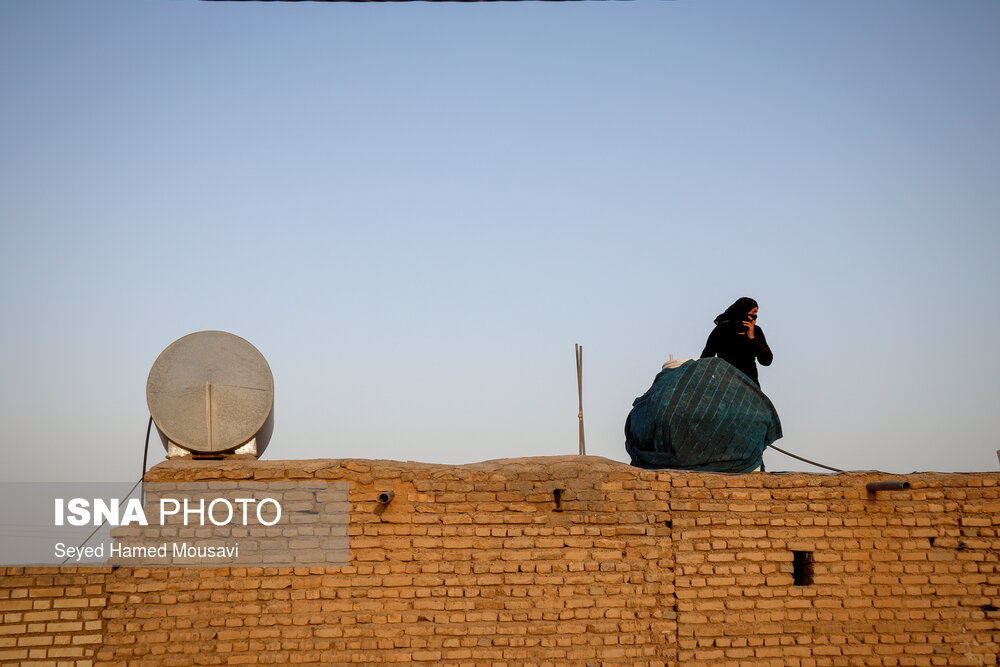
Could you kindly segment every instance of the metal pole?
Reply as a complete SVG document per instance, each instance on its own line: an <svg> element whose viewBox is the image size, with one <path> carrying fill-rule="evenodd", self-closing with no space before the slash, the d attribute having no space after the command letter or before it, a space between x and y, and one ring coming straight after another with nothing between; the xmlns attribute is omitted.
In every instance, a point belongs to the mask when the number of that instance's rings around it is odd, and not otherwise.
<svg viewBox="0 0 1000 667"><path fill-rule="evenodd" d="M579 409L578 417L579 421L579 445L580 455L585 455L584 420L583 413L582 390L582 379L583 349L581 344L575 344L576 354L577 373L578 387Z"/></svg>

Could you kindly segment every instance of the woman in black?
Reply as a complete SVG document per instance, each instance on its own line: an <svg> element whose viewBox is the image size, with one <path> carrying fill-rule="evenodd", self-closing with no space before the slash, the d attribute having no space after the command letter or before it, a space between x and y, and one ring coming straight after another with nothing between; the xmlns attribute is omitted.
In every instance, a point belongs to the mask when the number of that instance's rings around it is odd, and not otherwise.
<svg viewBox="0 0 1000 667"><path fill-rule="evenodd" d="M741 297L714 320L716 327L710 334L704 350L701 354L702 358L716 356L727 361L749 377L755 383L760 386L755 360L765 366L769 366L773 360L773 354L768 346L763 332L756 324L758 306L756 301L748 297Z"/></svg>

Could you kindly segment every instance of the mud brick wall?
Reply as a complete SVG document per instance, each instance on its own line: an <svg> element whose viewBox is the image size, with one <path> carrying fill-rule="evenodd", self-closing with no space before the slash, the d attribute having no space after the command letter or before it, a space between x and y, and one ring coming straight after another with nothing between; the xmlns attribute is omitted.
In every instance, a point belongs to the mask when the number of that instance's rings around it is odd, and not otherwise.
<svg viewBox="0 0 1000 667"><path fill-rule="evenodd" d="M281 664L295 662L341 664L346 662L460 664L499 662L662 664L671 659L675 617L670 607L673 571L669 541L667 484L623 465L595 457L583 464L572 458L492 462L458 467L377 461L340 461L232 463L172 462L155 467L152 480L255 479L324 479L350 482L350 566L341 568L121 569L109 578L106 635L99 659L111 662L158 659L164 664ZM393 502L380 508L378 494L393 490Z"/></svg>
<svg viewBox="0 0 1000 667"><path fill-rule="evenodd" d="M793 665L997 665L1000 646L1000 475L919 474L906 476L910 490L867 493L864 484L884 476L857 474L797 475L672 475L670 490L678 625L678 659L680 664L744 664L748 662Z"/></svg>
<svg viewBox="0 0 1000 667"><path fill-rule="evenodd" d="M111 568L11 568L0 568L0 662L8 663L91 665L103 638L102 615L106 606L105 579Z"/></svg>
<svg viewBox="0 0 1000 667"><path fill-rule="evenodd" d="M320 663L752 665L998 665L1000 636L1000 473L886 475L878 473L827 475L758 473L743 475L643 471L598 457L549 457L449 466L371 460L166 462L150 471L153 481L256 480L336 480L350 483L349 566L320 568L140 568L8 571L0 590L46 599L55 585L41 576L95 576L92 600L104 600L99 643L73 644L90 630L71 631L59 645L97 648L77 658L98 664L145 665ZM61 637L35 624L31 633L16 609L4 609L2 651L16 650L19 637ZM867 481L908 480L908 490L866 492ZM380 507L377 494L391 490L395 499Z"/></svg>

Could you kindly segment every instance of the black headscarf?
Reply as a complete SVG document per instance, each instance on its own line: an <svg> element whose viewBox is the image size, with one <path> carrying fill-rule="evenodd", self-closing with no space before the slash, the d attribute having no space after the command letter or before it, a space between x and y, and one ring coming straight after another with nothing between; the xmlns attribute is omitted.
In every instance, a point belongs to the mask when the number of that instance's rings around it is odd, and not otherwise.
<svg viewBox="0 0 1000 667"><path fill-rule="evenodd" d="M742 323L752 309L758 307L757 301L749 297L741 297L724 311L724 312L715 318L714 323L717 325L727 322L731 322Z"/></svg>

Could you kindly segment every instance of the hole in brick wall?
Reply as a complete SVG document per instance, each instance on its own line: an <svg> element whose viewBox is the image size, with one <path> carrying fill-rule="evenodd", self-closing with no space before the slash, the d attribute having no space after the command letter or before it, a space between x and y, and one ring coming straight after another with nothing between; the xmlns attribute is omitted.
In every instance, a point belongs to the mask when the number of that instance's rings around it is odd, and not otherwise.
<svg viewBox="0 0 1000 667"><path fill-rule="evenodd" d="M562 497L565 490L557 488L553 490L553 498L555 505L555 511L562 511L561 502L562 504Z"/></svg>
<svg viewBox="0 0 1000 667"><path fill-rule="evenodd" d="M967 549L967 545L962 541L959 541L956 546L956 550L959 551L964 551Z"/></svg>
<svg viewBox="0 0 1000 667"><path fill-rule="evenodd" d="M814 572L813 561L813 553L810 551L793 551L793 577L794 585L799 586L808 586L813 584L813 576Z"/></svg>
<svg viewBox="0 0 1000 667"><path fill-rule="evenodd" d="M998 609L998 607L994 605L990 604L987 604L982 606L983 611L986 612L996 612Z"/></svg>
<svg viewBox="0 0 1000 667"><path fill-rule="evenodd" d="M672 528L672 520L669 519L665 521L664 524L667 528Z"/></svg>
<svg viewBox="0 0 1000 667"><path fill-rule="evenodd" d="M930 546L934 546L935 541L935 537L929 537L928 540Z"/></svg>

